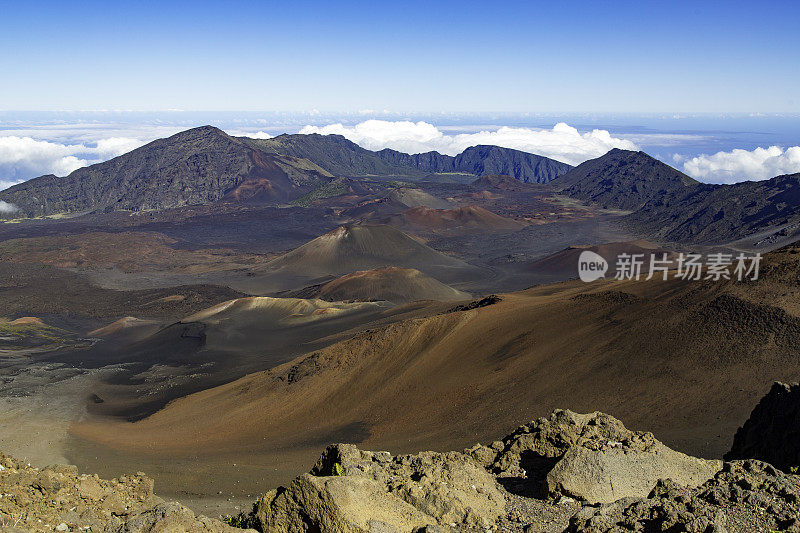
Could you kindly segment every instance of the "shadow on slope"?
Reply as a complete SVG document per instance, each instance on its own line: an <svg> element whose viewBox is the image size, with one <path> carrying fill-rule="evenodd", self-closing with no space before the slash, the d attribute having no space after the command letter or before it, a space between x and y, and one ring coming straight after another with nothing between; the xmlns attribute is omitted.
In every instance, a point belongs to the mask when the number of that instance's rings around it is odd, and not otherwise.
<svg viewBox="0 0 800 533"><path fill-rule="evenodd" d="M581 411L607 410L633 428L651 428L659 439L680 451L704 457L719 457L730 445L732 435L772 380L796 381L800 375L800 318L794 305L800 289L777 278L746 284L679 281L567 282L504 295L493 305L393 323L304 355L283 365L175 401L162 410L134 424L91 418L73 427L75 446L89 446L111 457L184 457L202 453L210 458L235 456L263 464L314 458L313 444L346 428L359 427L358 438L367 446L400 452L423 448L446 449L465 447L562 406ZM785 251L765 258L766 272L797 269L798 255ZM787 295L763 304L762 297L780 285Z"/></svg>

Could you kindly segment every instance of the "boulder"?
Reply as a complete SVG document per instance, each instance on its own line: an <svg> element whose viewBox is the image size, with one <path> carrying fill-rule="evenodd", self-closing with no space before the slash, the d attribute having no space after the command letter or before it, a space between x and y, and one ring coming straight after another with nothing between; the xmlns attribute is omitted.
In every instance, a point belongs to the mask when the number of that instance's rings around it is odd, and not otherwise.
<svg viewBox="0 0 800 533"><path fill-rule="evenodd" d="M269 531L283 523L298 525L304 520L325 531L372 531L378 528L392 528L404 532L427 526L458 524L484 527L492 525L505 510L505 498L492 475L468 455L457 452L440 453L428 452L393 457L387 452L362 451L352 445L338 444L327 448L310 473L299 477L288 487L271 492L257 504L256 515L262 527Z"/></svg>
<svg viewBox="0 0 800 533"><path fill-rule="evenodd" d="M465 451L503 479L510 490L532 496L556 498L566 496L592 503L611 502L624 497L645 497L660 479L670 478L679 483L696 486L711 478L722 466L722 462L694 458L672 450L661 443L650 433L629 431L618 419L603 413L579 414L566 410L556 410L549 416L520 427L502 440L489 446L477 446Z"/></svg>
<svg viewBox="0 0 800 533"><path fill-rule="evenodd" d="M505 499L492 475L468 455L457 452L423 452L416 454L393 457L387 452L372 452L360 450L352 445L340 444L328 447L312 470L316 475L333 474L335 469L345 476L364 476L384 484L388 491L445 524L460 523L483 525L491 524L503 511Z"/></svg>
<svg viewBox="0 0 800 533"><path fill-rule="evenodd" d="M409 504L386 492L384 485L368 478L356 476L315 476L304 474L294 480L289 487L272 491L264 496L256 505L255 513L262 530L277 533L312 531L322 531L334 533L377 533L385 531L393 533L410 532L435 520Z"/></svg>
<svg viewBox="0 0 800 533"><path fill-rule="evenodd" d="M791 385L775 382L767 395L762 398L742 427L736 432L731 450L725 456L725 460L748 459L756 459L767 462L786 472L796 472L800 466L800 384Z"/></svg>
<svg viewBox="0 0 800 533"><path fill-rule="evenodd" d="M636 446L636 441L627 440L625 444L618 441L607 442L603 447L593 448L574 446L570 448L547 475L545 481L546 492L553 497L561 495L571 497L591 503L610 503L621 498L646 496L660 479L669 479L682 485L698 486L718 472L722 465L721 461L711 461L688 456L670 449L653 438L646 446Z"/></svg>
<svg viewBox="0 0 800 533"><path fill-rule="evenodd" d="M755 461L736 461L724 464L722 470L699 487L686 487L669 480L660 480L646 499L626 498L607 505L585 507L572 517L567 533L606 533L672 531L691 533L714 533L767 531L800 532L800 477L785 474L766 463Z"/></svg>

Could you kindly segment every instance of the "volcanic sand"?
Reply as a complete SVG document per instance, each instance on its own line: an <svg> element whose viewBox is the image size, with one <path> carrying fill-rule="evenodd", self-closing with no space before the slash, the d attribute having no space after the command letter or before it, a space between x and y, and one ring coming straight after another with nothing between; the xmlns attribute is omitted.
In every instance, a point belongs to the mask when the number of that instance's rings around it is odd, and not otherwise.
<svg viewBox="0 0 800 533"><path fill-rule="evenodd" d="M470 294L455 289L415 269L394 267L385 267L376 269L356 271L323 284L312 286L290 293L289 295L302 298L319 298L329 301L368 301L383 300L400 303L424 300L452 301L470 299Z"/></svg>
<svg viewBox="0 0 800 533"><path fill-rule="evenodd" d="M216 482L240 497L285 481L311 465L323 445L334 440L360 443L366 449L385 448L397 453L423 449L457 449L479 441L491 441L521 423L560 407L582 412L601 410L617 417L634 429L650 429L668 445L693 455L717 458L730 447L732 435L774 380L799 380L800 319L793 305L783 308L765 299L773 291L783 290L787 302L797 302L798 290L777 275L781 272L790 279L799 262L785 253L766 267L774 273L763 285L680 281L565 282L504 295L501 302L482 308L407 320L364 332L275 368L182 398L135 424L104 418L87 419L73 425L69 457L83 465L103 463L111 469L124 464L143 464L169 492L195 491L201 504L214 502L215 493L190 481L197 472L214 472ZM190 469L164 468L174 460ZM232 464L249 465L245 475L235 468Z"/></svg>

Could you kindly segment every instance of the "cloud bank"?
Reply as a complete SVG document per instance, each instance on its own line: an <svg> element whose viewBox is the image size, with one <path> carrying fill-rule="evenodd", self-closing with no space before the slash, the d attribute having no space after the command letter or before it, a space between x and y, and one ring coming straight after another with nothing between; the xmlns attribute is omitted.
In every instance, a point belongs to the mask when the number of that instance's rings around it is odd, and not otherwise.
<svg viewBox="0 0 800 533"><path fill-rule="evenodd" d="M370 119L350 126L346 119L331 117L332 121L344 121L327 125L305 125L299 133L339 134L366 148L376 150L391 148L410 153L434 151L454 156L468 147L483 144L496 145L538 154L574 165L602 155L612 148L635 149L646 145L650 150L655 146L671 147L704 139L702 135L633 132L612 134L604 129L581 131L561 121L551 128L513 127L500 125L440 126L424 121ZM81 167L110 159L140 146L156 138L165 137L193 126L194 122L188 120L185 124L88 122L28 123L22 121L0 122L0 190L37 176L50 173L63 176ZM671 163L702 182L731 183L749 179L763 180L781 174L800 172L800 145L786 149L776 146L751 150L735 150L691 157L675 155ZM266 119L247 122L235 121L224 128L229 134L260 138L268 138L281 131L296 131L297 121L291 125L279 116L274 123ZM313 120L326 120L317 116Z"/></svg>
<svg viewBox="0 0 800 533"><path fill-rule="evenodd" d="M368 120L352 126L346 126L341 123L323 126L306 125L299 133L339 134L367 149L374 150L389 148L409 153L436 151L449 155L456 155L469 147L481 144L493 145L526 151L575 165L604 154L613 148L634 150L639 148L633 141L612 136L607 130L597 129L583 133L563 122L557 124L551 129L537 129L502 126L497 129L453 135L448 135L432 124L425 122Z"/></svg>
<svg viewBox="0 0 800 533"><path fill-rule="evenodd" d="M4 201L0 200L0 214L5 214L12 213L18 210L18 208L12 204Z"/></svg>
<svg viewBox="0 0 800 533"><path fill-rule="evenodd" d="M250 131L238 129L226 129L225 132L231 136L240 137L246 137L256 139L268 139L274 137L271 134L261 130L257 131Z"/></svg>
<svg viewBox="0 0 800 533"><path fill-rule="evenodd" d="M741 149L737 149L727 152L722 151L712 155L705 154L685 160L676 155L675 161L679 163L683 160L683 170L688 174L703 181L714 183L736 183L747 179L754 180L765 180L779 175L800 172L800 146L794 146L786 149L776 146L765 148L760 147L750 151Z"/></svg>
<svg viewBox="0 0 800 533"><path fill-rule="evenodd" d="M117 137L104 138L91 143L84 143L71 144L40 140L29 137L10 136L0 136L0 189L4 189L21 181L44 174L66 175L80 167L106 160L141 146L144 142L138 139Z"/></svg>
<svg viewBox="0 0 800 533"><path fill-rule="evenodd" d="M79 152L78 147L43 141L38 141L28 137L9 136L0 138L0 171L3 177L9 181L20 178L28 177L33 174L55 173L61 175L66 174L86 164L86 160L81 159L71 154Z"/></svg>

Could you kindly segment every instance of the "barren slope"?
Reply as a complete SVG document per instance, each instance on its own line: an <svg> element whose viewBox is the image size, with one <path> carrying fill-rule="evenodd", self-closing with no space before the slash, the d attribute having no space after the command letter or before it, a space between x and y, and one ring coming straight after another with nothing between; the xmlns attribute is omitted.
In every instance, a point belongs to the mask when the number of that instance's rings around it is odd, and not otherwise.
<svg viewBox="0 0 800 533"><path fill-rule="evenodd" d="M263 472L275 481L294 465L313 459L315 444L333 440L361 442L370 447L402 451L421 448L450 449L492 439L494 435L562 406L582 411L606 410L633 428L649 428L666 443L682 451L706 457L721 456L756 401L775 379L787 381L799 379L800 314L795 304L800 290L778 276L797 269L797 254L786 250L768 258L766 272L773 277L762 285L671 281L570 283L543 286L503 296L503 301L485 307L400 322L365 332L277 367L176 401L149 418L133 424L97 419L74 425L75 446L111 457L145 457L157 452L160 461L202 453L210 457L234 457L265 465L281 463L283 474ZM783 299L773 297L776 290L783 290Z"/></svg>
<svg viewBox="0 0 800 533"><path fill-rule="evenodd" d="M298 277L314 278L328 276L338 276L360 270L391 266L417 269L438 279L445 280L457 279L476 270L461 260L443 254L423 244L394 228L384 225L371 226L365 225L345 225L317 238L294 250L267 263L266 268L272 272Z"/></svg>
<svg viewBox="0 0 800 533"><path fill-rule="evenodd" d="M568 196L609 208L628 210L636 210L650 200L672 193L691 190L698 183L688 176L658 160L644 153L618 149L613 149L601 157L587 161L555 179L552 185Z"/></svg>
<svg viewBox="0 0 800 533"><path fill-rule="evenodd" d="M709 243L724 243L762 233L760 237L750 239L748 245L764 238L765 244L794 241L800 228L800 173L785 175L762 181L749 181L728 185L701 184L686 190L676 190L669 194L654 197L640 209L626 217L626 223L637 230L662 241Z"/></svg>
<svg viewBox="0 0 800 533"><path fill-rule="evenodd" d="M547 256L532 263L529 268L536 272L564 279L577 278L579 258L583 251L591 251L603 257L608 263L609 269L605 277L613 277L616 271L618 257L622 254L641 255L643 263L642 272L646 274L649 270L649 264L652 254L658 262L666 258L670 262L670 266L674 267L677 256L675 252L667 250L645 240L638 240L634 241L605 243L597 245L577 246L571 246L554 254Z"/></svg>
<svg viewBox="0 0 800 533"><path fill-rule="evenodd" d="M426 192L417 188L410 188L401 187L392 190L386 197L388 200L397 202L409 207L414 207L421 206L434 209L444 209L449 207L449 203Z"/></svg>
<svg viewBox="0 0 800 533"><path fill-rule="evenodd" d="M381 268L351 273L323 284L312 286L294 292L290 295L301 298L318 298L329 301L362 301L385 300L395 303L401 303L419 300L436 300L445 301L470 299L470 295L446 285L414 269L391 267Z"/></svg>
<svg viewBox="0 0 800 533"><path fill-rule="evenodd" d="M450 209L433 209L421 206L410 209L398 214L375 220L410 232L422 234L459 235L467 235L516 231L524 228L527 224L513 219L500 216L482 207L471 205Z"/></svg>

